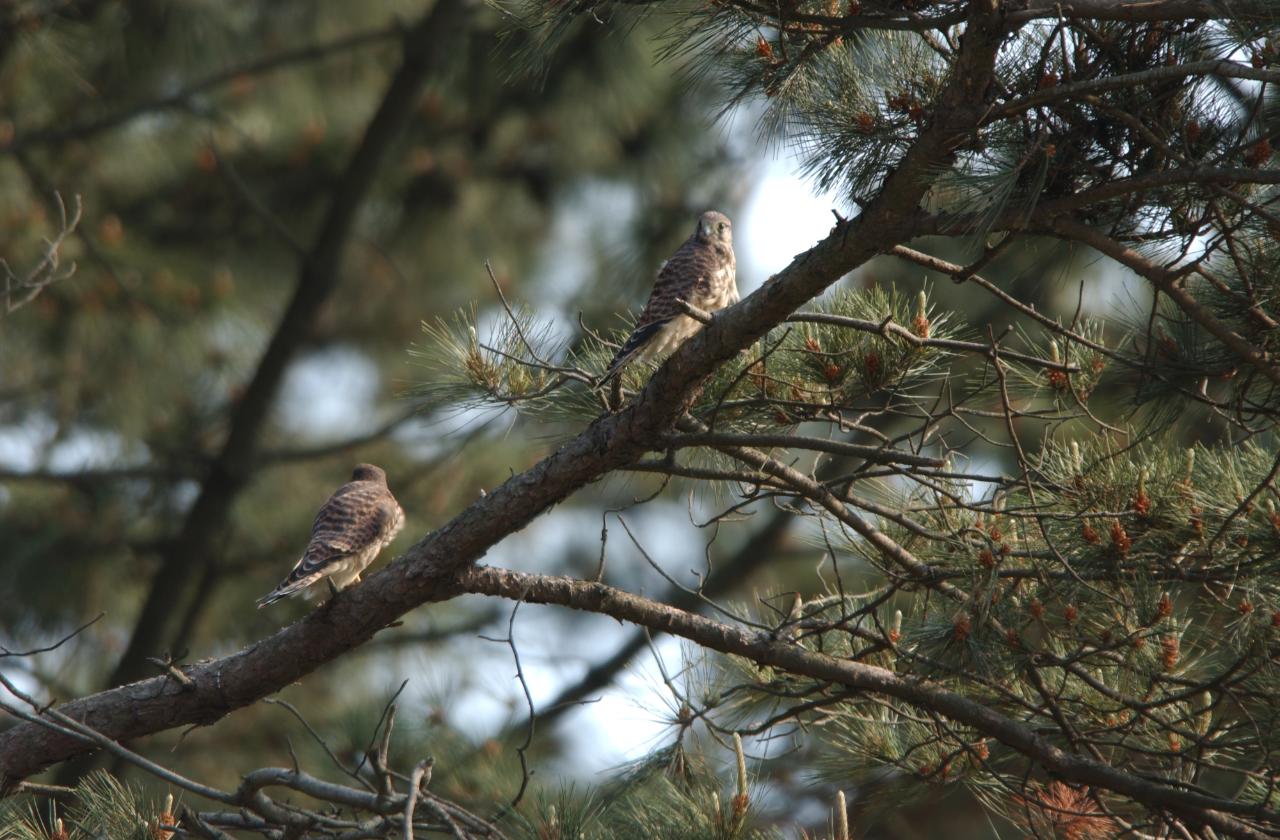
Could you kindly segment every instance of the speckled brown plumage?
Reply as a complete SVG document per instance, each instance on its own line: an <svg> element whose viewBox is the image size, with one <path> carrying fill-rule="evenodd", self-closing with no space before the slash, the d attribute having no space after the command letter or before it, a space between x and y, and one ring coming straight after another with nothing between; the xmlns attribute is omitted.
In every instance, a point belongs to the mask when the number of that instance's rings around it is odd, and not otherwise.
<svg viewBox="0 0 1280 840"><path fill-rule="evenodd" d="M715 210L700 215L695 231L660 268L651 295L632 332L607 369L606 378L633 358L647 358L672 350L695 333L703 325L683 313L678 301L682 300L707 312L714 312L739 301L736 283L736 262L732 246L732 227L728 218Z"/></svg>
<svg viewBox="0 0 1280 840"><path fill-rule="evenodd" d="M387 486L385 472L377 466L362 463L354 469L351 481L341 486L320 509L314 522L310 540L301 558L286 578L270 593L257 602L262 607L289 596L299 594L325 578L331 578L336 588L341 589L358 580L361 573L394 538L404 525L404 513Z"/></svg>

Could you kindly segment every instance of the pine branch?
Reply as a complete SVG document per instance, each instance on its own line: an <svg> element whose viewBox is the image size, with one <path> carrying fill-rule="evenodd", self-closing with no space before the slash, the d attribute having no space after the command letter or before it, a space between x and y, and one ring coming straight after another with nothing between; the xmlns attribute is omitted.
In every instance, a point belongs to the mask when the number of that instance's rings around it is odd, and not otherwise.
<svg viewBox="0 0 1280 840"><path fill-rule="evenodd" d="M1033 759L1059 778L1113 791L1150 805L1211 826L1229 836L1260 839L1267 835L1244 820L1255 819L1267 824L1280 824L1280 814L1268 813L1255 805L1201 794L1164 781L1154 781L1117 770L1098 761L1067 753L1054 747L1032 731L969 698L941 690L927 682L904 679L885 669L822 655L760 633L748 632L599 584L565 578L530 575L483 566L463 572L458 584L462 590L539 603L552 603L605 614L694 640L701 646L750 659L756 663L866 691L896 697L945 715L1009 746Z"/></svg>
<svg viewBox="0 0 1280 840"><path fill-rule="evenodd" d="M527 524L532 518L607 472L636 460L665 434L691 401L693 392L710 373L845 273L883 248L891 247L905 231L903 224L927 189L930 176L954 146L955 138L982 118L975 91L985 90L1001 35L992 8L975 9L970 35L944 98L949 116L924 133L879 195L855 221L840 223L830 235L737 306L731 308L685 345L658 371L639 398L620 413L600 419L550 457L473 503L452 521L417 544L404 558L372 577L350 595L338 599L330 611L340 631L312 616L229 661L217 703L208 706L199 676L187 671L199 689L173 698L162 689L116 729L104 730L109 737L124 740L186 722L208 721L266 695L367 640L429 593L431 580L477 560L491 545ZM0 735L0 760L7 785L84 749L79 744L41 738L44 746L9 749L24 727ZM186 576L178 571L200 566L175 550L153 586L153 615L169 612L170 578ZM339 622L335 617L343 604L362 600L378 591L388 595L377 607ZM102 693L90 703L99 708L119 707L133 692L127 687ZM249 435L245 432L229 438L226 452L238 459ZM226 506L225 475L203 494ZM255 665L262 658L281 660L267 678ZM188 521L211 522L222 517L206 517L198 501Z"/></svg>

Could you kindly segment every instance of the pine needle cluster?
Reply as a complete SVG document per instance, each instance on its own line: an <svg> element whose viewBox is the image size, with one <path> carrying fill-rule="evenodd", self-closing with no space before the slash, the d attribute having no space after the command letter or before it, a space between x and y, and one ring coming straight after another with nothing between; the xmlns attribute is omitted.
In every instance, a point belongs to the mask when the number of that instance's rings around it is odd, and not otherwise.
<svg viewBox="0 0 1280 840"><path fill-rule="evenodd" d="M52 801L44 808L38 809L34 804L17 799L10 799L0 806L0 837L4 840L140 840L169 840L174 837L177 824L173 796L166 796L162 802L152 801L135 786L119 781L109 773L97 771L85 777L75 789L73 804L62 808Z"/></svg>
<svg viewBox="0 0 1280 840"><path fill-rule="evenodd" d="M909 402L918 387L936 377L949 353L937 345L919 344L888 331L894 325L918 339L950 339L949 315L933 311L924 292L915 297L876 289L835 293L762 339L755 347L717 369L702 390L692 414L726 429L790 428L804 421L826 419L882 396ZM602 404L592 391L628 331L617 331L606 338L591 334L573 348L555 339L553 326L521 310L499 320L484 337L475 311L422 325L426 340L411 352L423 369L417 394L429 409L515 409L542 420L580 421L600 414ZM621 374L624 390L631 394L642 388L662 360L629 364Z"/></svg>

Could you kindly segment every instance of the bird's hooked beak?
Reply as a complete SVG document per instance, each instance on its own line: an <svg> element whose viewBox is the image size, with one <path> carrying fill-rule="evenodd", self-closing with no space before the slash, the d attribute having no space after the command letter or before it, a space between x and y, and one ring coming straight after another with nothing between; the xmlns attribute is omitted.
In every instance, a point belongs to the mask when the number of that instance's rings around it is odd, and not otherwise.
<svg viewBox="0 0 1280 840"><path fill-rule="evenodd" d="M705 242L714 242L718 241L729 242L731 235L727 221L722 218L713 217L709 218L699 218L695 234L698 239Z"/></svg>

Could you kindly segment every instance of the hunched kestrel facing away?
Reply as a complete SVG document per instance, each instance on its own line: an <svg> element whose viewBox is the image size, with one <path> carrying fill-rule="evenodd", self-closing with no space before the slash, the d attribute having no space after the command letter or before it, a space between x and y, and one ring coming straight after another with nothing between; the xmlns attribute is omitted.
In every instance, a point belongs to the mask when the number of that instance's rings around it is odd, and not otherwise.
<svg viewBox="0 0 1280 840"><path fill-rule="evenodd" d="M256 602L259 608L289 596L300 594L310 586L327 578L338 591L359 580L361 573L394 538L404 525L404 512L388 488L384 470L372 464L357 464L353 471L351 481L338 488L319 510L313 525L310 540L301 558L290 573L274 590Z"/></svg>
<svg viewBox="0 0 1280 840"><path fill-rule="evenodd" d="M683 313L678 301L682 300L707 312L714 312L737 302L739 297L736 281L736 262L732 245L732 227L728 218L719 211L707 211L700 216L695 231L660 268L651 295L631 334L611 362L603 378L607 379L633 358L646 359L674 349L698 331L703 324Z"/></svg>

